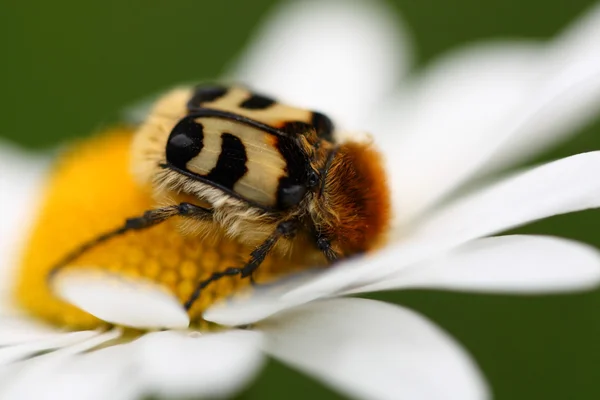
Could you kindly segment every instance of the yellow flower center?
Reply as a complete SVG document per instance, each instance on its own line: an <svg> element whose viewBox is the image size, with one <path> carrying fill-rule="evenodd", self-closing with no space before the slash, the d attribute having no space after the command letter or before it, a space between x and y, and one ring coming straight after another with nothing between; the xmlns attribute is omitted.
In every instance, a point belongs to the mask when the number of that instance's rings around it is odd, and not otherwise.
<svg viewBox="0 0 600 400"><path fill-rule="evenodd" d="M132 131L124 129L109 132L81 143L63 156L50 175L38 215L19 270L14 294L18 304L31 313L53 323L79 329L96 328L104 323L86 312L61 300L51 290L48 274L53 266L81 244L123 225L127 218L141 216L145 211L157 207L152 198L150 188L139 186L130 175L130 150ZM211 241L181 233L181 218L174 218L146 230L129 232L111 239L85 252L70 264L68 268L93 267L132 277L142 277L167 287L183 304L189 298L199 281L206 279L213 273L234 266L244 266L252 249L235 241L223 238ZM191 320L199 320L203 311L211 304L249 285L249 280L238 277L225 277L206 288L189 312ZM301 268L288 260L274 255L267 257L254 276L259 283L273 280L275 276Z"/></svg>

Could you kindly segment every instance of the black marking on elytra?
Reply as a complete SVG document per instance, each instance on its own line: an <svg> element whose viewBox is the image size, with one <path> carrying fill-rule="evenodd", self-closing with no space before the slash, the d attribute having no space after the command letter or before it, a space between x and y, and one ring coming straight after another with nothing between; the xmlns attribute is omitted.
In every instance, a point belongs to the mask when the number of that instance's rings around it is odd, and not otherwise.
<svg viewBox="0 0 600 400"><path fill-rule="evenodd" d="M215 182L209 181L205 176L197 174L186 169L183 169L168 163L164 166L172 171L191 179L192 180L204 183L220 190L231 197L236 198L245 202L257 209L268 215L275 215L279 214L281 210L276 209L276 208L264 205L250 199L245 198L238 193L229 188L223 186Z"/></svg>
<svg viewBox="0 0 600 400"><path fill-rule="evenodd" d="M296 205L303 199L308 189L308 182L310 167L309 159L300 146L294 137L281 136L277 138L276 146L286 162L286 171L288 175L280 178L277 193L277 208L282 209L286 209Z"/></svg>
<svg viewBox="0 0 600 400"><path fill-rule="evenodd" d="M250 97L239 104L239 107L244 109L259 110L263 110L268 108L272 106L275 102L275 100L269 97L256 94L250 95Z"/></svg>
<svg viewBox="0 0 600 400"><path fill-rule="evenodd" d="M166 156L167 162L180 168L185 169L188 162L199 154L204 145L203 142L204 137L203 126L192 118L184 118L177 123L173 129L169 137L166 148Z"/></svg>
<svg viewBox="0 0 600 400"><path fill-rule="evenodd" d="M188 101L187 106L188 111L192 112L202 107L203 104L212 102L224 96L229 90L229 89L223 86L217 85L208 85L200 85L195 88L192 98Z"/></svg>
<svg viewBox="0 0 600 400"><path fill-rule="evenodd" d="M334 125L331 119L322 113L313 111L312 114L312 118L311 122L315 129L319 137L328 141L333 142L333 137Z"/></svg>
<svg viewBox="0 0 600 400"><path fill-rule="evenodd" d="M241 115L226 111L215 109L205 108L201 108L184 118L193 118L191 119L206 117L219 118L237 122L263 131L269 134L277 136L287 135L287 132L281 130L252 119L245 117Z"/></svg>
<svg viewBox="0 0 600 400"><path fill-rule="evenodd" d="M245 147L241 140L237 137L229 133L221 133L222 142L221 149L216 166L204 177L209 181L217 183L225 188L232 189L236 182L244 176L248 170L246 164L248 160Z"/></svg>
<svg viewBox="0 0 600 400"><path fill-rule="evenodd" d="M166 168L196 181L205 183L223 191L227 195L241 200L269 215L277 215L286 209L282 205L289 205L290 201L280 197L279 193L285 193L279 189L297 185L308 186L308 172L310 168L308 156L301 149L296 136L282 130L231 112L214 109L198 109L180 121L181 124L184 120L194 120L198 118L218 118L238 123L255 128L275 137L275 145L286 161L286 171L289 175L280 179L278 190L278 204L271 206L264 205L242 196L231 188L210 180L205 176L190 171L184 166L178 165L167 160ZM305 128L309 125L300 122Z"/></svg>

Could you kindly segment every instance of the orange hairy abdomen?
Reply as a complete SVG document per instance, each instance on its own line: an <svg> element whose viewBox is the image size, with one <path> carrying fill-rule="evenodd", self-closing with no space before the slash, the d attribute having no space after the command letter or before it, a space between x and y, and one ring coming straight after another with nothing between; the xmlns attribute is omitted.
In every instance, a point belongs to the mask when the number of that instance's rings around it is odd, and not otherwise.
<svg viewBox="0 0 600 400"><path fill-rule="evenodd" d="M367 251L379 246L382 242L388 229L391 216L390 195L381 156L370 144L358 143L346 143L339 148L330 166L325 194L328 208L334 216L329 224L325 226L326 233L335 240L337 246L344 256Z"/></svg>

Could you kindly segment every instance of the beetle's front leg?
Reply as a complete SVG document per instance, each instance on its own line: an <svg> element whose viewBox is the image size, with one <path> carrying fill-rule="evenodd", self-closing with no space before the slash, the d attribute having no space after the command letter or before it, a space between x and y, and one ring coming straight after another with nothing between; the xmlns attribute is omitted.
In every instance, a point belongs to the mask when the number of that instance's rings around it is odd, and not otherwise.
<svg viewBox="0 0 600 400"><path fill-rule="evenodd" d="M181 203L176 205L168 206L146 211L139 217L128 218L123 225L111 231L106 232L99 235L93 239L81 245L66 256L51 269L48 276L50 278L67 265L92 248L113 238L131 231L147 229L163 222L175 216L179 216L201 220L211 220L213 216L212 210L189 203Z"/></svg>
<svg viewBox="0 0 600 400"><path fill-rule="evenodd" d="M275 245L280 238L285 238L290 239L294 237L297 231L298 223L296 220L280 222L274 232L260 245L251 253L249 261L242 268L234 267L230 267L223 271L213 273L209 278L200 282L184 306L188 310L192 307L193 303L198 299L203 289L213 282L227 276L231 276L240 275L241 278L249 277L254 284L252 275L262 263L266 257L272 250Z"/></svg>

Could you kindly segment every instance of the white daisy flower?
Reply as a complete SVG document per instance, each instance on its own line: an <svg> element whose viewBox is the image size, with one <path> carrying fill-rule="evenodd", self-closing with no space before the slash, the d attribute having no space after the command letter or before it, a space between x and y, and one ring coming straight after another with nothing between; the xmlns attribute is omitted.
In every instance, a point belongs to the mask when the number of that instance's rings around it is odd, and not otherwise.
<svg viewBox="0 0 600 400"><path fill-rule="evenodd" d="M423 317L400 306L356 298L335 298L346 294L409 288L426 288L495 293L539 293L588 289L600 282L600 253L587 245L559 238L521 235L489 236L546 217L600 206L600 152L580 154L531 169L448 200L449 196L472 178L509 166L567 137L596 115L600 104L600 55L592 50L600 38L600 6L549 43L487 43L459 50L417 75L409 75L408 45L391 12L375 2L292 2L276 10L229 76L296 105L322 110L351 131L370 131L386 157L395 210L391 239L384 249L367 257L341 262L332 268L291 279L213 305L210 298L205 301L203 318L217 327L191 326L178 294L128 278L117 279L68 271L54 284L52 297L44 273L35 266L50 264L48 255L80 237L88 225L101 224L115 210L125 213L132 195L120 180L124 174L117 159L113 184L117 193L99 193L112 200L83 221L78 213L69 232L53 231L52 227L69 219L69 210L52 219L57 205L85 203L92 194L77 192L77 179L86 179L102 189L104 184L84 164L78 172L63 165L48 178L48 160L4 145L0 150L0 221L1 291L0 344L0 399L85 399L198 396L227 398L245 386L259 370L265 353L303 371L354 398L482 399L491 396L487 384L472 359L456 341ZM137 242L147 253L137 253L127 246L102 253L110 263L124 251L126 261L140 266L131 274L151 277L170 288L185 285L190 266L160 246L161 241ZM218 267L228 250L203 249L193 257L205 266L213 258ZM31 239L23 231L39 211L40 220ZM55 319L65 325L98 328L65 330L42 321ZM235 283L224 282L220 291L236 291ZM182 238L168 236L169 246L177 246ZM92 162L114 166L103 152L103 158ZM113 205L114 198L123 198L123 204Z"/></svg>

